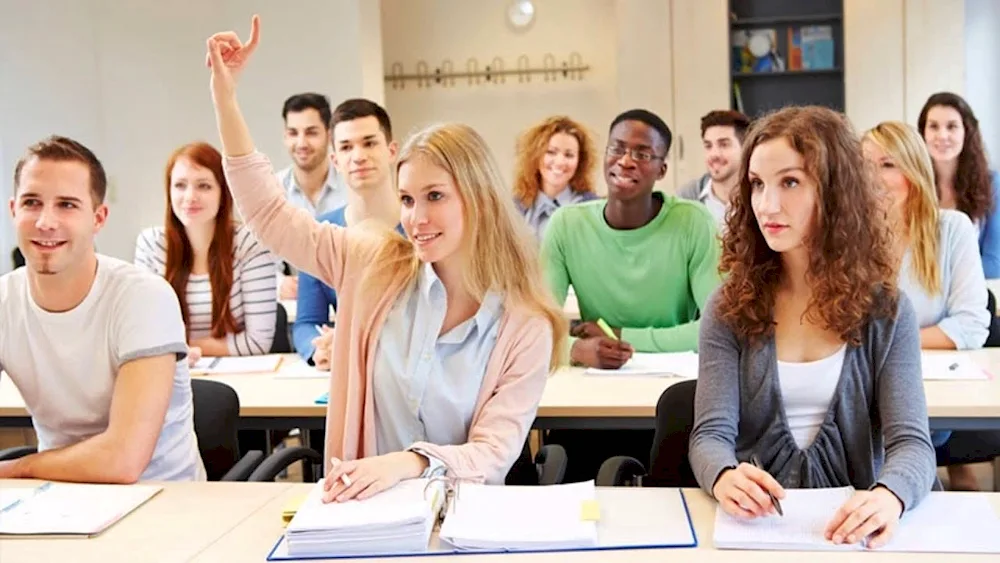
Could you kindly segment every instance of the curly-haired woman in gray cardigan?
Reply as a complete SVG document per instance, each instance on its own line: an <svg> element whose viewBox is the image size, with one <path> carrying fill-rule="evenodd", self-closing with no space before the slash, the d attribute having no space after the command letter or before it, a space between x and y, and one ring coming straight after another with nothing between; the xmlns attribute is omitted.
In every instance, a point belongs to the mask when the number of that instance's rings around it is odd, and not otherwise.
<svg viewBox="0 0 1000 563"><path fill-rule="evenodd" d="M797 107L770 114L753 127L744 146L738 190L723 241L722 269L728 276L707 305L700 329L700 368L690 452L691 465L702 488L714 496L728 514L751 519L775 511L767 493L782 499L785 489L852 486L860 490L831 517L824 533L833 543L856 543L869 538L869 547L885 545L905 511L914 508L936 484L934 451L931 444L921 374L919 329L911 302L896 289L897 262L871 168L864 163L860 142L843 116L820 107ZM755 455L762 468L747 463Z"/></svg>

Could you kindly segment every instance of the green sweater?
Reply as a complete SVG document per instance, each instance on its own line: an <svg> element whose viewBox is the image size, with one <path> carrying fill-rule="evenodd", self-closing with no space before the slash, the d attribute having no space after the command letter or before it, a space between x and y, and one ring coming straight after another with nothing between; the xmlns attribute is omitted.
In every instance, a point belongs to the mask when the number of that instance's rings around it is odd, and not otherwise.
<svg viewBox="0 0 1000 563"><path fill-rule="evenodd" d="M569 285L574 286L582 321L595 321L602 317L611 327L622 327L622 338L640 352L664 352L697 350L699 325L698 316L708 297L721 281L718 266L720 247L713 218L708 210L698 203L665 195L661 210L649 224L634 230L615 230L604 220L605 199L561 208L552 216L544 237L541 251L543 267L552 292L560 305L565 302Z"/></svg>

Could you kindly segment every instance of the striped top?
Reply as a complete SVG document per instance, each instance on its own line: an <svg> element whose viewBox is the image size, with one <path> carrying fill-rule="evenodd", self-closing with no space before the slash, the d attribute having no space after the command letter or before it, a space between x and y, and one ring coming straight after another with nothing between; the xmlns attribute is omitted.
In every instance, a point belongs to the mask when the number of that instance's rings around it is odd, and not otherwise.
<svg viewBox="0 0 1000 563"><path fill-rule="evenodd" d="M259 243L245 226L239 226L234 235L233 283L230 300L230 309L239 331L226 337L230 355L241 356L266 354L270 351L275 332L277 300L274 256ZM212 296L209 274L196 275L192 274L189 278L186 294L189 340L211 337L212 313ZM160 276L165 276L166 250L166 235L163 227L153 227L141 231L136 244L135 263Z"/></svg>

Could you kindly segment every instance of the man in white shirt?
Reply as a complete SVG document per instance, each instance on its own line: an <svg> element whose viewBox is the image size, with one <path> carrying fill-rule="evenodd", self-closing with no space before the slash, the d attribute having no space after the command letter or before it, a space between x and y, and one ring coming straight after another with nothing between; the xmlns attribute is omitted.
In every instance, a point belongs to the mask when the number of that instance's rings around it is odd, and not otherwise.
<svg viewBox="0 0 1000 563"><path fill-rule="evenodd" d="M193 401L186 356L185 331L178 301L167 281L125 262L95 253L94 238L106 222L106 174L91 150L65 137L51 137L31 146L15 168L13 196L8 204L26 266L0 278L0 367L21 392L38 436L39 453L0 463L0 478L23 478L96 483L130 483L140 480L202 480L206 478L193 427Z"/></svg>
<svg viewBox="0 0 1000 563"><path fill-rule="evenodd" d="M707 173L700 178L691 181L681 186L677 193L679 197L703 203L715 218L720 234L725 230L725 217L730 196L739 184L739 169L743 139L751 121L746 115L734 110L714 110L701 118L701 128Z"/></svg>
<svg viewBox="0 0 1000 563"><path fill-rule="evenodd" d="M331 142L331 109L327 97L316 93L301 93L289 97L283 105L282 114L284 122L284 141L292 161L292 165L277 172L277 176L286 193L286 199L294 205L307 210L317 218L346 204L347 189L332 162L330 150ZM280 300L295 299L297 295L297 278L293 275L285 275L284 262L279 262L278 282Z"/></svg>

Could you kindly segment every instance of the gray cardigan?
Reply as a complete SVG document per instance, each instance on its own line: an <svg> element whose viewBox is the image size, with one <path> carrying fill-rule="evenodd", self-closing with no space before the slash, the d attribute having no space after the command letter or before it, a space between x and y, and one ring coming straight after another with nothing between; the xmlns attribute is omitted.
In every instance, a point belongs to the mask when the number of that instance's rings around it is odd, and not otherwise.
<svg viewBox="0 0 1000 563"><path fill-rule="evenodd" d="M812 445L799 450L788 428L780 392L773 337L752 348L730 330L715 313L718 291L707 302L700 327L699 372L695 401L695 419L690 441L690 463L700 486L709 494L722 471L757 454L765 469L786 488L810 488L850 486L864 490L881 483L902 501L905 511L916 506L932 488L938 488L935 453L931 443L922 378L919 331L914 310L909 300L901 292L895 319L872 319L863 331L860 347L847 346L842 372L827 415Z"/></svg>

